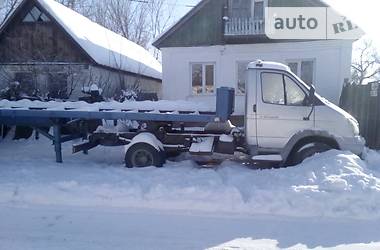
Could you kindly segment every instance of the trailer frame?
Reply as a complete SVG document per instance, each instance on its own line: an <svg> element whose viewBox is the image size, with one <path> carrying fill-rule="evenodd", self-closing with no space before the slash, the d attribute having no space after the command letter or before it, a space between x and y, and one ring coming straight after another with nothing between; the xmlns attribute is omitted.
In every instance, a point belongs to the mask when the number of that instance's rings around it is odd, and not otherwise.
<svg viewBox="0 0 380 250"><path fill-rule="evenodd" d="M19 101L9 103L12 105L0 106L0 125L19 126L27 126L32 128L36 131L37 135L41 134L53 142L55 152L56 162L63 163L62 150L62 143L78 139L87 140L96 134L89 131L86 125L93 120L128 120L142 122L147 122L160 124L171 124L175 122L183 124L190 123L197 123L204 124L218 122L227 122L234 111L234 89L223 87L217 89L217 95L216 112L200 112L196 110L157 110L135 110L126 108L124 109L108 109L86 110L74 108L64 108L60 110L56 110L46 107L37 107L20 105ZM86 154L88 150L97 146L96 140L89 140L89 141L78 145L74 145L73 149L73 153L82 151ZM61 134L63 127L75 124L76 132L66 135ZM130 136L136 135L144 131L134 131ZM43 129L44 128L52 128L52 133ZM116 146L119 144L115 143L111 145L106 146ZM161 131L149 131L153 133L158 133Z"/></svg>

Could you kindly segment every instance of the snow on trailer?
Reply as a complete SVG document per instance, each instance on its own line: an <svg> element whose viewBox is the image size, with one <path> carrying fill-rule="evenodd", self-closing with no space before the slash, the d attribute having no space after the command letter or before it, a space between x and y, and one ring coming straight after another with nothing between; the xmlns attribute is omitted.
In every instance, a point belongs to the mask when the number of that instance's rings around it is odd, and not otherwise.
<svg viewBox="0 0 380 250"><path fill-rule="evenodd" d="M73 154L81 151L85 152L99 145L110 146L128 145L126 160L127 166L143 166L150 165L161 166L164 161L164 153L168 152L189 151L192 143L199 143L199 138L209 137L215 138L226 132L230 132L227 128L232 126L225 126L234 110L234 89L222 87L217 90L217 101L216 110L212 111L197 104L192 104L188 102L171 102L167 101L153 102L130 102L126 103L108 102L89 104L82 102L46 102L23 100L14 102L5 100L0 101L0 124L7 125L21 125L31 127L54 142L57 162L62 162L62 143L82 138L85 142L73 146ZM116 122L122 120L137 121L141 123L139 127L122 133L116 132L107 132L90 129L91 124L100 125L100 120L112 120ZM199 130L189 132L185 129L186 123L209 124L215 133L206 133L203 128ZM53 134L49 134L48 130L43 128L53 127ZM173 123L181 124L179 128L173 129ZM66 135L62 135L62 128L70 132ZM146 136L141 136L142 132Z"/></svg>

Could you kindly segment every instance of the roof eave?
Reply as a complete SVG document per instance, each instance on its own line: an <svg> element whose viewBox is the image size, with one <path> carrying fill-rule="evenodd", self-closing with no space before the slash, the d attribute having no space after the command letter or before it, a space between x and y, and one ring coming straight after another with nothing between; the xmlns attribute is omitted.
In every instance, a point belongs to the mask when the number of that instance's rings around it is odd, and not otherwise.
<svg viewBox="0 0 380 250"><path fill-rule="evenodd" d="M98 67L111 71L115 72L119 72L131 75L137 77L142 77L148 79L162 82L162 78L159 78L148 75L142 74L137 73L121 69L112 67L107 65L102 64L95 62L91 65L97 67Z"/></svg>
<svg viewBox="0 0 380 250"><path fill-rule="evenodd" d="M0 27L0 36L1 36L5 29L8 25L14 18L17 14L22 8L26 3L29 0L22 0L22 3L21 1L7 18L8 19L4 20Z"/></svg>

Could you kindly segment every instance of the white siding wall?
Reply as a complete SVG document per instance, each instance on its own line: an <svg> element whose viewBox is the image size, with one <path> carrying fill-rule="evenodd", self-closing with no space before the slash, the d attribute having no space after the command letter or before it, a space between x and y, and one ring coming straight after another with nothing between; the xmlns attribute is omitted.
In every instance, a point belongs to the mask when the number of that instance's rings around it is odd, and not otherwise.
<svg viewBox="0 0 380 250"><path fill-rule="evenodd" d="M179 48L162 48L163 75L163 98L171 100L182 99L208 103L210 105L215 105L215 95L207 96L192 96L190 64L196 62L216 62L216 73L215 77L216 87L227 86L236 88L237 82L237 62L259 59L275 61L285 63L289 60L296 59L315 59L315 85L318 93L335 103L339 102L341 91L345 78L350 78L350 69L352 49L352 41L317 41L313 42L278 43L264 44L234 45L219 46ZM244 96L240 95L236 99L236 103L235 108L237 113L243 113L244 109Z"/></svg>

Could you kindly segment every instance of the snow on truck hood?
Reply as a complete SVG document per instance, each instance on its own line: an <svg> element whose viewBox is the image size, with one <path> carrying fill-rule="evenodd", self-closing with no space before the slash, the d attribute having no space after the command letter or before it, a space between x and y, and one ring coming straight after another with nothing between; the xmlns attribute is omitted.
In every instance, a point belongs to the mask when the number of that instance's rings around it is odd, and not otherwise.
<svg viewBox="0 0 380 250"><path fill-rule="evenodd" d="M338 113L348 120L355 121L357 124L357 120L351 115L347 112L343 110L343 109L332 103L325 98L318 95L318 98L328 107L334 111Z"/></svg>
<svg viewBox="0 0 380 250"><path fill-rule="evenodd" d="M162 79L162 66L147 50L133 42L119 35L92 21L76 12L53 0L37 0L74 39L98 64L122 70L158 79Z"/></svg>

